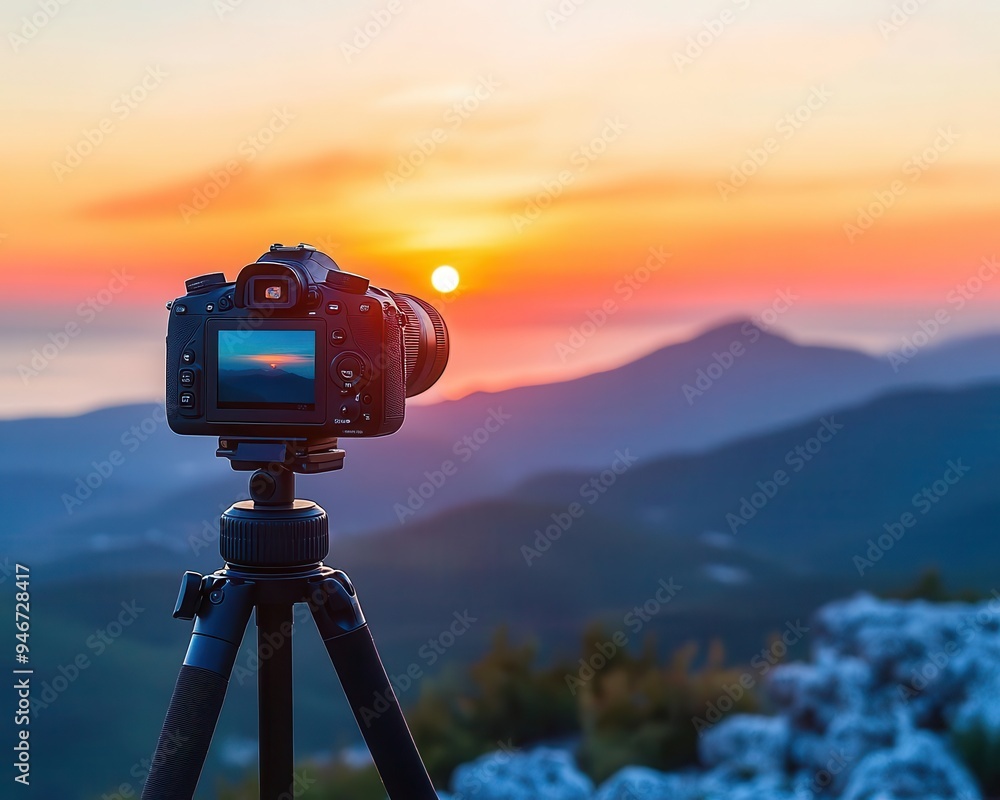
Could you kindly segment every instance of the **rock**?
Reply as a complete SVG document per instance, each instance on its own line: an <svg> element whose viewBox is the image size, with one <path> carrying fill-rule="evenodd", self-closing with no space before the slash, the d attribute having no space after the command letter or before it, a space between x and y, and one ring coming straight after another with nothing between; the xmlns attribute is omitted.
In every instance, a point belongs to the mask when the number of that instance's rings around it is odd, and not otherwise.
<svg viewBox="0 0 1000 800"><path fill-rule="evenodd" d="M500 751L483 757L456 770L452 780L453 800L556 800L591 800L595 788L591 780L580 772L570 754L564 751L547 748L540 748L526 753L515 753Z"/></svg>
<svg viewBox="0 0 1000 800"><path fill-rule="evenodd" d="M890 750L878 751L867 756L855 767L841 800L981 800L981 795L974 781L965 769L950 753L942 740L930 733L914 732L905 736Z"/></svg>
<svg viewBox="0 0 1000 800"><path fill-rule="evenodd" d="M690 778L672 774L665 774L643 767L628 767L621 770L601 785L593 800L695 800L695 782Z"/></svg>
<svg viewBox="0 0 1000 800"><path fill-rule="evenodd" d="M783 718L744 714L739 714L727 718L706 732L699 741L699 756L702 764L710 768L723 767L735 775L747 778L784 772L789 750L790 732L788 721Z"/></svg>

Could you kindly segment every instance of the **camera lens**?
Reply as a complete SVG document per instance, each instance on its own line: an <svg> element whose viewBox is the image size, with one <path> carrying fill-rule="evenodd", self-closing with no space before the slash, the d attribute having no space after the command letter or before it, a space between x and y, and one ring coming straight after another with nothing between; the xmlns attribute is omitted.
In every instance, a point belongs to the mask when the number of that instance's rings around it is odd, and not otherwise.
<svg viewBox="0 0 1000 800"><path fill-rule="evenodd" d="M406 325L404 329L404 349L407 390L405 396L410 397L423 393L439 380L448 362L450 347L448 330L440 313L428 303L412 295L391 293L406 317Z"/></svg>

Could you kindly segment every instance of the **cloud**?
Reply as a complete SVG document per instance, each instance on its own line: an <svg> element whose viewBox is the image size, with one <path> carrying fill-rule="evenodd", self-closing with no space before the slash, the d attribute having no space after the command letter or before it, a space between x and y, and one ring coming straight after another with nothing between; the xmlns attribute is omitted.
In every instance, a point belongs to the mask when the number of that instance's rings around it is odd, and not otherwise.
<svg viewBox="0 0 1000 800"><path fill-rule="evenodd" d="M145 189L120 193L81 206L78 213L87 220L153 219L178 216L182 204L191 204L197 192L212 186L218 187L217 196L212 202L213 208L244 212L257 210L263 211L282 206L322 200L326 202L348 194L360 184L380 180L385 161L373 153L354 150L334 150L289 163L264 167L235 159L174 182ZM238 165L238 170L231 169L234 163Z"/></svg>

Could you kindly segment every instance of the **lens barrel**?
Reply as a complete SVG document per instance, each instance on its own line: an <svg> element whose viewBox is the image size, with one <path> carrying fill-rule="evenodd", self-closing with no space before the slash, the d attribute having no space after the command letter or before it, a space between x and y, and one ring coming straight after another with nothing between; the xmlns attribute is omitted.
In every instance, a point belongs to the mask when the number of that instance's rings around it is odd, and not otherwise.
<svg viewBox="0 0 1000 800"><path fill-rule="evenodd" d="M390 293L406 317L406 324L403 330L406 383L406 396L411 397L421 394L432 386L440 379L448 362L450 350L450 339L447 327L441 315L433 306L417 297L408 294Z"/></svg>

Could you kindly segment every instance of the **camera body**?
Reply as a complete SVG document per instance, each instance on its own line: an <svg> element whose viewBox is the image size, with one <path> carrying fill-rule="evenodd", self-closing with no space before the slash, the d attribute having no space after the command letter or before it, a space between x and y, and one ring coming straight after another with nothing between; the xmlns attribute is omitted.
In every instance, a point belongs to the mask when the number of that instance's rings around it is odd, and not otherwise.
<svg viewBox="0 0 1000 800"><path fill-rule="evenodd" d="M331 258L307 245L275 245L257 261L243 268L235 282L228 282L222 273L213 273L186 280L186 294L168 303L166 410L170 428L180 434L313 440L343 437L371 437L389 435L401 427L405 412L405 398L428 388L442 374L448 355L447 329L434 308L412 296L398 295L372 286L367 278L342 271Z"/></svg>

